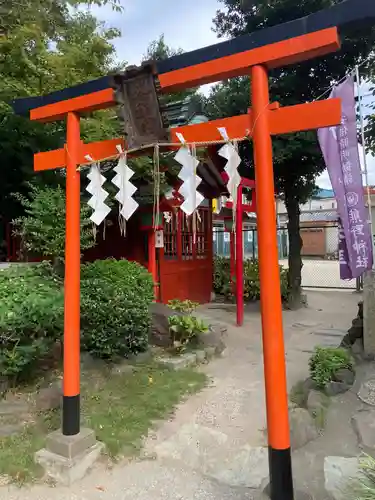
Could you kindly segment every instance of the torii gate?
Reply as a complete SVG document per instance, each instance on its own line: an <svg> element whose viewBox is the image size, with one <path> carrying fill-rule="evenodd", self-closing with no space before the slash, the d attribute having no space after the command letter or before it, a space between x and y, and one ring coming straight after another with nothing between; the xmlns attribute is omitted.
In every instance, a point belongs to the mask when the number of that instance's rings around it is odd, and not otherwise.
<svg viewBox="0 0 375 500"><path fill-rule="evenodd" d="M156 63L161 89L169 93L233 77L249 74L252 82L251 95L252 108L247 114L171 130L171 140L176 143L176 132L182 132L187 142L216 141L221 139L218 127L225 127L230 138L253 137L257 200L263 346L270 470L270 490L272 500L293 500L293 491L284 346L277 246L272 155L272 135L338 125L341 121L341 100L333 99L283 108L269 102L268 69L296 63L338 50L340 45L337 27L370 18L375 21L375 4L366 0L350 0L308 17L243 36ZM116 102L110 76L104 78L41 97L16 101L13 108L21 114L29 114L31 120L44 121L67 119L67 140L64 149L35 155L34 169L41 170L67 166L64 355L63 410L62 437L78 435L80 431L80 176L76 166L86 162L85 156L89 155L97 160L117 154L116 147L121 139L84 145L80 139L80 113L115 106Z"/></svg>

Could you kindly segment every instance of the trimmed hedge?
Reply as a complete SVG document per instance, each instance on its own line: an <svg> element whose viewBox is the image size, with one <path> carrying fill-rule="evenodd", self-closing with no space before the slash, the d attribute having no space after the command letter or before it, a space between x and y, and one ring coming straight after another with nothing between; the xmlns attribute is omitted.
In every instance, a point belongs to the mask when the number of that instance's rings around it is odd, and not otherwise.
<svg viewBox="0 0 375 500"><path fill-rule="evenodd" d="M81 269L81 334L82 348L98 358L111 360L119 356L126 357L147 349L151 318L149 308L154 297L152 277L145 268L133 262L110 260L105 260L83 265ZM30 376L42 359L49 355L54 344L62 338L64 321L64 296L62 279L54 274L51 266L47 263L35 265L16 265L0 271L0 379L5 378L15 383Z"/></svg>
<svg viewBox="0 0 375 500"><path fill-rule="evenodd" d="M48 354L52 346L61 335L63 328L63 294L59 280L53 277L51 265L44 263L37 265L16 265L0 271L0 376L5 377L15 382L20 378L26 378L42 357Z"/></svg>
<svg viewBox="0 0 375 500"><path fill-rule="evenodd" d="M124 357L144 351L147 347L151 319L149 307L154 298L152 277L142 265L124 260L110 260L97 261L82 266L81 275L81 327L83 348L95 356L105 359L112 359L118 356Z"/></svg>
<svg viewBox="0 0 375 500"><path fill-rule="evenodd" d="M213 282L214 292L219 295L226 297L228 299L232 298L232 290L230 276L230 259L228 258L215 256L214 261L214 278ZM244 261L244 297L245 301L255 301L260 299L260 286L259 267L258 260L252 260L248 259ZM280 277L281 295L283 300L287 301L289 292L288 287L288 271L280 265Z"/></svg>

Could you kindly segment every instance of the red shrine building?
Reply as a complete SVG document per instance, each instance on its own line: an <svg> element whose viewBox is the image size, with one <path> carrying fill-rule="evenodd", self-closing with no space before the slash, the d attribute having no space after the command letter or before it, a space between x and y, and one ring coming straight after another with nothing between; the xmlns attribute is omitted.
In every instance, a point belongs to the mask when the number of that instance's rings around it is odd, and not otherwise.
<svg viewBox="0 0 375 500"><path fill-rule="evenodd" d="M179 208L184 200L178 193L179 185L175 178L169 178L168 183L174 188L167 197L161 196L159 206L159 218L156 225L153 220L154 206L142 204L127 222L125 234L121 232L116 215L110 215L98 229L95 246L83 253L83 261L87 262L100 259L112 258L133 260L146 267L154 277L156 300L166 303L172 299L188 299L202 303L210 302L213 285L213 257L214 222L224 229L230 247L232 275L234 277L235 238L233 231L233 220L232 205L227 188L227 179L224 169L226 160L218 155L219 146L209 146L197 169L197 173L202 180L198 189L205 198L193 216L188 216ZM172 127L204 122L208 119L202 115L201 110L196 108L186 100L169 104L167 109L168 123ZM5 224L7 261L14 262L22 260L19 244L12 235L11 224ZM244 203L240 205L241 219L248 220L246 213L255 212L255 195L251 205ZM243 181L251 191L254 187L254 181ZM213 200L220 199L219 205L213 210ZM41 258L28 258L30 262ZM241 193L240 199L245 201Z"/></svg>

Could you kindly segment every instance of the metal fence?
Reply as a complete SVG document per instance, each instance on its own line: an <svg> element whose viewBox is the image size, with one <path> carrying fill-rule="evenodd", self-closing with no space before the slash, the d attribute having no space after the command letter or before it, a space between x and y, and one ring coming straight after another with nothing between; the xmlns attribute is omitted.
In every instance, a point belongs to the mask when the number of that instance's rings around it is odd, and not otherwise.
<svg viewBox="0 0 375 500"><path fill-rule="evenodd" d="M309 226L306 225L300 228L300 232L303 244L302 249L302 260L303 264L302 273L302 286L306 288L324 288L355 289L359 290L361 286L361 280L356 280L344 281L340 279L338 252L338 225L331 223L319 226L313 224ZM230 233L226 232L221 227L216 227L213 236L213 244L214 254L230 258ZM254 259L258 258L258 240L256 228L244 228L243 233L244 259ZM286 228L279 228L277 231L277 238L280 264L288 268L289 244L287 230Z"/></svg>

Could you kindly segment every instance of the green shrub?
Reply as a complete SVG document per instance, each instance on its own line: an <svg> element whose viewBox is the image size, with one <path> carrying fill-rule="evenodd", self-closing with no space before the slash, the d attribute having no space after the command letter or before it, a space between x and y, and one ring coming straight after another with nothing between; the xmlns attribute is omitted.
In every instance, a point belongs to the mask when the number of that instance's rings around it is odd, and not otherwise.
<svg viewBox="0 0 375 500"><path fill-rule="evenodd" d="M173 310L184 313L189 314L191 314L199 305L199 303L197 302L192 301L188 300L184 300L182 301L178 299L168 300L168 306Z"/></svg>
<svg viewBox="0 0 375 500"><path fill-rule="evenodd" d="M150 316L149 307L154 298L152 277L144 267L136 263L124 260L118 261L110 259L106 260L100 260L82 266L81 275L81 326L83 346L86 350L95 356L109 360L119 356L125 357L143 351L147 348L150 325Z"/></svg>
<svg viewBox="0 0 375 500"><path fill-rule="evenodd" d="M169 326L172 338L173 350L177 353L181 353L189 347L193 347L198 344L199 336L201 334L207 333L209 329L208 325L204 321L200 320L194 316L189 315L185 316L177 316L172 315L168 319Z"/></svg>
<svg viewBox="0 0 375 500"><path fill-rule="evenodd" d="M328 383L334 379L334 375L338 370L346 368L353 370L353 364L349 352L342 348L325 348L317 347L309 362L311 379L316 383L319 388L324 389Z"/></svg>
<svg viewBox="0 0 375 500"><path fill-rule="evenodd" d="M214 292L227 298L232 298L232 289L230 277L230 259L228 258L216 256L214 260L214 273L213 286ZM246 259L244 262L244 299L247 301L255 301L260 299L260 284L259 265L257 260ZM283 300L287 302L289 293L288 280L288 271L281 266L280 267L280 279L281 295Z"/></svg>
<svg viewBox="0 0 375 500"><path fill-rule="evenodd" d="M360 460L360 469L361 473L358 478L348 478L349 482L345 492L348 499L363 500L373 500L375 497L375 460L372 456L364 455Z"/></svg>
<svg viewBox="0 0 375 500"><path fill-rule="evenodd" d="M53 277L50 264L44 263L37 265L16 265L0 271L0 376L10 378L15 382L30 375L40 359L48 353L55 342L61 335L63 328L63 294L58 280Z"/></svg>
<svg viewBox="0 0 375 500"><path fill-rule="evenodd" d="M230 277L230 259L224 257L218 256L214 256L214 265L213 288L214 292L219 295L223 296L227 298L231 298L232 294L232 287Z"/></svg>

